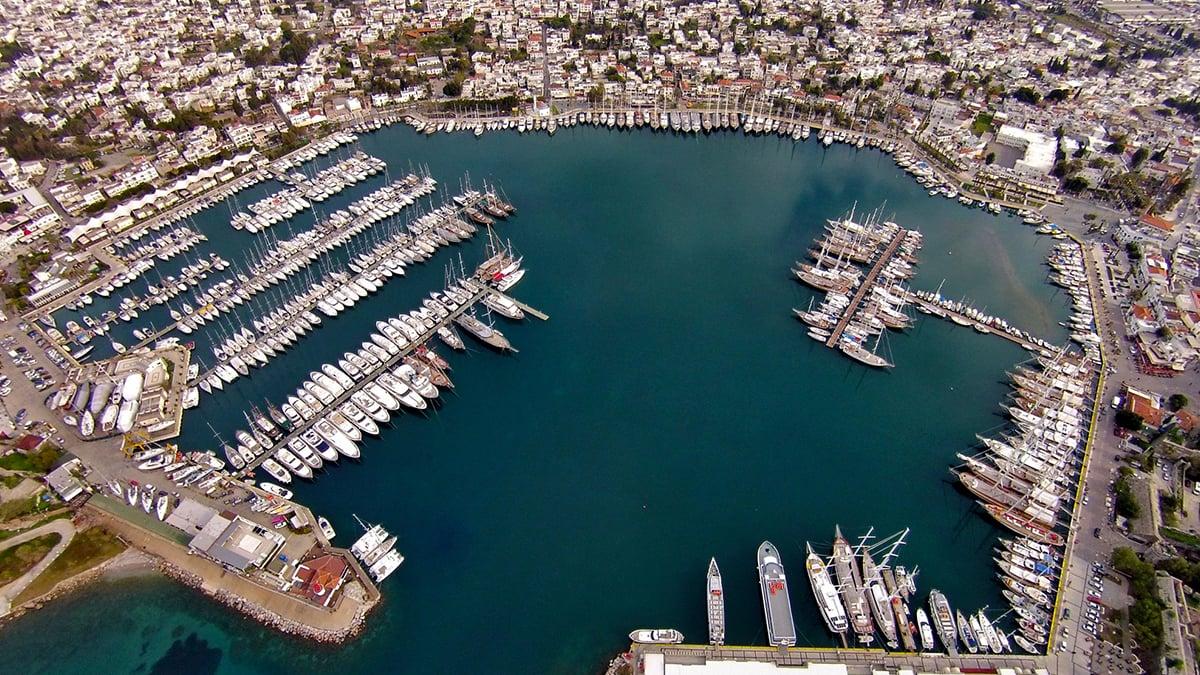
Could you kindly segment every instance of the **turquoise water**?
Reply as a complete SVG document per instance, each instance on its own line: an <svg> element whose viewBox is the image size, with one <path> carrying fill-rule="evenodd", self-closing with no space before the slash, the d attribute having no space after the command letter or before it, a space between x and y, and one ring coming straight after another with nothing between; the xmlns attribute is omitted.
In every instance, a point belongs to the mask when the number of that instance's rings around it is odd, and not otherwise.
<svg viewBox="0 0 1200 675"><path fill-rule="evenodd" d="M357 671L386 666L401 672L589 673L624 644L627 631L642 626L677 626L694 642L705 639L703 584L707 559L716 555L725 576L730 644L765 644L754 562L758 542L773 540L793 574L792 599L803 643L830 645L801 569L804 541L826 548L836 523L849 535L913 528L899 562L920 569L919 591L940 587L956 607L1001 606L990 557L997 531L948 482L947 468L975 434L999 426L1004 371L1026 356L1012 344L921 315L914 330L888 339L895 370L871 371L810 340L789 309L807 305L810 295L787 272L830 217L883 205L896 221L926 234L915 288L937 288L1058 342L1067 301L1044 281L1043 258L1051 243L1010 217L995 217L927 194L879 152L730 134L699 137L573 129L550 137L501 134L419 136L403 127L364 136L362 147L402 173L411 164L426 164L448 197L464 174L501 185L520 213L499 229L524 255L528 274L513 293L552 317L500 326L521 352L505 357L482 349L450 357L457 390L430 416L401 418L381 438L366 442L362 464L346 464L297 489L298 498L329 517L347 544L354 531L352 512L398 533L407 563L383 585L385 600L360 641L336 652L277 636L165 581L128 580L98 585L20 621L0 632L0 648L37 671L83 672L101 650L112 670L147 672L184 663L201 672L309 672L334 662ZM295 349L203 404L186 418L183 441L188 447L212 447L212 430L228 438L244 408L267 399L278 401L313 369L366 339L377 317L407 310L440 284L448 253L438 256L324 326ZM228 228L228 207L219 204L196 218L212 249L231 259L242 256L254 238ZM378 177L337 197L339 206L383 183ZM461 248L468 264L478 259L479 241ZM269 188L262 185L238 197L243 205ZM64 652L47 649L49 640L78 644ZM196 355L205 358L208 341L200 336Z"/></svg>

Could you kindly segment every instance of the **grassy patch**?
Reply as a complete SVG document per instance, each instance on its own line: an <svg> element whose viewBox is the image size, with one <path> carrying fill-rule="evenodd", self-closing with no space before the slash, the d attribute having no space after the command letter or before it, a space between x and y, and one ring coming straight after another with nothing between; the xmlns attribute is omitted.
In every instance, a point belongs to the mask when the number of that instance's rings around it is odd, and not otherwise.
<svg viewBox="0 0 1200 675"><path fill-rule="evenodd" d="M1176 542L1196 548L1200 548L1200 536L1198 536L1168 527L1163 527L1159 530L1161 535Z"/></svg>
<svg viewBox="0 0 1200 675"><path fill-rule="evenodd" d="M57 533L50 533L12 547L0 552L0 586L12 582L30 570L49 553L51 549L61 541L61 536Z"/></svg>
<svg viewBox="0 0 1200 675"><path fill-rule="evenodd" d="M18 475L4 475L0 477L0 486L10 490L16 487L26 479L22 476Z"/></svg>
<svg viewBox="0 0 1200 675"><path fill-rule="evenodd" d="M118 538L98 527L92 527L76 535L63 553L12 602L14 606L49 592L53 587L62 581L94 567L123 551L127 547Z"/></svg>
<svg viewBox="0 0 1200 675"><path fill-rule="evenodd" d="M0 458L0 467L11 470L32 472L42 474L46 473L63 454L62 450L53 446L47 446L42 450L30 453L13 452Z"/></svg>
<svg viewBox="0 0 1200 675"><path fill-rule="evenodd" d="M981 136L991 131L993 120L993 115L986 112L982 112L973 120L971 127L971 132L977 136Z"/></svg>
<svg viewBox="0 0 1200 675"><path fill-rule="evenodd" d="M41 497L44 492L39 492L24 498L9 501L0 504L0 522L11 520L43 510L47 507L41 501Z"/></svg>
<svg viewBox="0 0 1200 675"><path fill-rule="evenodd" d="M30 526L16 529L0 529L0 541L5 540L24 532L34 529L54 520L62 519L71 517L71 512L64 509L57 513L42 519Z"/></svg>

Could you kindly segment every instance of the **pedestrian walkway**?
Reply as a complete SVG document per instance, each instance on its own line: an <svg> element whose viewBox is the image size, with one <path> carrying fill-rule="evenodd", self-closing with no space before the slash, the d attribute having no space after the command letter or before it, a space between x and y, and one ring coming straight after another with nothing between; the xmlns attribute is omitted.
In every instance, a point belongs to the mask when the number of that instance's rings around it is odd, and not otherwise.
<svg viewBox="0 0 1200 675"><path fill-rule="evenodd" d="M7 615L11 609L12 600L18 596L62 554L73 539L77 529L69 519L58 519L26 532L15 536L0 543L0 552L45 535L56 533L60 535L61 539L46 556L22 576L0 589L0 617Z"/></svg>

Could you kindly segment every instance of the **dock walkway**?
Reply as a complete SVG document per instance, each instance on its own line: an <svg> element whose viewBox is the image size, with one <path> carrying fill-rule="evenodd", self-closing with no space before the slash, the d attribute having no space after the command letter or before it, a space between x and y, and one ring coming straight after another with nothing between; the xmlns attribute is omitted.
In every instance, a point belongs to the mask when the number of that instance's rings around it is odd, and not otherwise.
<svg viewBox="0 0 1200 675"><path fill-rule="evenodd" d="M866 294L873 286L875 280L883 269L888 263L908 234L908 230L899 227L897 232L872 267L866 276L825 343L827 347L836 348L838 342L847 325L854 315Z"/></svg>
<svg viewBox="0 0 1200 675"><path fill-rule="evenodd" d="M921 297L909 290L905 290L905 301L924 307L930 311L932 316L939 316L965 327L969 326L982 333L988 333L997 335L1014 343L1034 353L1040 353L1048 351L1045 347L1002 328L971 317Z"/></svg>
<svg viewBox="0 0 1200 675"><path fill-rule="evenodd" d="M314 312L317 308L319 301L326 296L320 295L311 298L302 306L287 316L284 321L289 321L306 312ZM394 242L390 241L381 247L387 251L385 255L391 255L399 251L399 249L412 243L412 237L410 234L409 237L399 242ZM378 269L379 263L366 270L362 272L349 276L342 285L348 284L364 278L372 271ZM217 371L217 365L197 375L197 377L191 380L188 384L195 385L204 380L211 374ZM241 353L251 352L256 347L260 347L263 339L267 336L262 335L244 349ZM455 210L454 214L446 217L448 219L461 218L465 209L470 207L470 203L468 206L460 207ZM378 280L382 285L386 285L392 277L381 276ZM247 365L254 367L258 365L250 361L246 361ZM512 301L523 308L528 307L517 301ZM467 241L474 236L473 234L462 241ZM220 363L228 363L228 359L220 361ZM532 308L528 308L533 312L541 313ZM423 262L430 258L426 258L418 262ZM418 234L425 234L421 230ZM471 204L476 203L472 200ZM308 289L303 292L307 293ZM315 326L312 330L316 330ZM543 315L538 318L543 318Z"/></svg>
<svg viewBox="0 0 1200 675"><path fill-rule="evenodd" d="M729 661L771 663L781 667L829 663L846 665L850 673L870 674L883 667L890 671L903 670L932 673L943 672L996 672L1004 667L1019 672L1032 672L1039 668L1045 668L1047 661L1046 657L1009 654L999 655L965 655L954 657L941 653L923 653L887 652L881 649L825 648L802 647L782 648L752 646L667 645L634 644L631 648L635 663L640 662L644 655L654 653L661 654L667 664L702 664L715 661Z"/></svg>

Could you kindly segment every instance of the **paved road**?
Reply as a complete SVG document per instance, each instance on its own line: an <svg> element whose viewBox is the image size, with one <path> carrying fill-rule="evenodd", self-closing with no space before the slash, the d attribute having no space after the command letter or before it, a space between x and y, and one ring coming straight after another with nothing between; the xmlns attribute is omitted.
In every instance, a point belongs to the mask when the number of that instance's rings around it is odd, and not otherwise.
<svg viewBox="0 0 1200 675"><path fill-rule="evenodd" d="M59 557L72 540L76 530L70 519L61 519L52 521L32 530L13 537L0 543L0 552L47 534L57 533L63 538L46 556L24 575L0 589L0 617L5 615L11 610L11 601L21 593Z"/></svg>

